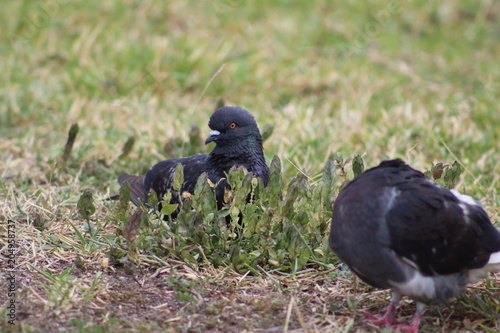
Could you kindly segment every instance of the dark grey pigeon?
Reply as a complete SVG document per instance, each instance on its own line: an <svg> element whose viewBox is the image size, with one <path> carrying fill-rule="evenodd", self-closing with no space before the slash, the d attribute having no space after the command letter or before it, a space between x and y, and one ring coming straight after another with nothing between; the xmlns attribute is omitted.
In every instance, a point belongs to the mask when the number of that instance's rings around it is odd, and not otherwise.
<svg viewBox="0 0 500 333"><path fill-rule="evenodd" d="M269 169L264 159L261 134L253 116L246 110L240 107L228 106L216 110L208 122L211 131L205 143L215 142L215 146L210 154L196 154L191 156L171 159L163 161L151 167L145 176L135 176L124 173L119 176L118 181L121 186L126 180L129 184L131 200L137 205L148 200L148 193L151 189L155 191L159 199L169 192L173 192L171 203L178 203L178 194L173 189L176 167L179 163L183 165L184 180L180 192L194 194L195 187L198 179L203 173L207 173L208 178L213 184L217 184L215 192L219 208L223 206L224 192L228 185L225 179L227 173L233 167L243 166L255 176L260 178L266 186L269 178ZM176 211L171 216L175 217Z"/></svg>
<svg viewBox="0 0 500 333"><path fill-rule="evenodd" d="M492 224L487 214L477 201L456 191L443 188L428 179L420 172L412 168L400 159L383 161L379 166L370 169L355 178L342 189L334 203L329 246L362 280L375 287L392 290L392 300L385 314L379 318L368 315L368 322L378 325L393 325L404 332L418 332L419 323L426 304L446 303L449 299L462 293L468 284L479 280L489 271L500 271L500 233ZM411 323L406 325L395 322L395 308L403 296L408 296L416 302L416 312Z"/></svg>

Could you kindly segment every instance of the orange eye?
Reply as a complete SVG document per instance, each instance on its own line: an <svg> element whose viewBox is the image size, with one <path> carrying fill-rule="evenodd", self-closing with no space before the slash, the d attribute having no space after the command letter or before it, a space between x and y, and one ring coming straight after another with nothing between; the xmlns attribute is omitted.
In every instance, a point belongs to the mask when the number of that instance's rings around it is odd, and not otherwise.
<svg viewBox="0 0 500 333"><path fill-rule="evenodd" d="M229 128L233 129L236 128L237 124L236 126L236 122L235 124L234 122L230 124Z"/></svg>

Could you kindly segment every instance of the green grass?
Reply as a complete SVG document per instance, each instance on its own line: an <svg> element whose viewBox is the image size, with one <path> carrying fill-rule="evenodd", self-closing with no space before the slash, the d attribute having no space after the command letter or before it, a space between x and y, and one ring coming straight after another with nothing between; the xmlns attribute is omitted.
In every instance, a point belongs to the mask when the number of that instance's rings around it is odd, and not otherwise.
<svg viewBox="0 0 500 333"><path fill-rule="evenodd" d="M0 312L0 330L31 331L110 332L117 328L145 331L189 332L259 330L279 327L297 331L351 331L371 329L360 321L362 310L380 311L387 305L388 293L352 283L349 276L336 269L336 259L326 246L327 231L320 232L329 219L328 195L336 192L344 180L353 176L351 162L333 171L328 188L332 193L322 192L326 161L362 155L366 169L387 158L401 157L419 170L428 170L439 161L449 166L457 160L464 170L455 188L480 200L497 226L500 222L500 51L498 44L500 5L494 1L390 2L383 1L332 3L325 1L259 1L252 3L235 0L197 1L44 1L1 1L0 40L0 137L0 211L2 252L6 251L7 219L16 220L18 296L17 327L8 326L3 302ZM234 206L264 218L250 220L246 230L221 229L217 242L205 239L200 231L189 229L190 223L201 223L202 232L215 225L219 215L187 216L170 226L151 216L139 232L134 245L138 255L128 260L129 247L122 234L123 222L130 215L113 202L100 201L119 190L115 178L122 172L140 174L162 159L211 150L200 143L208 133L207 121L218 102L245 107L254 114L262 131L268 124L275 128L264 144L268 165L276 154L281 160L281 173L284 202L266 200L266 195L248 207L235 201ZM476 286L448 306L429 309L421 331L498 331L499 277L493 275L487 283ZM87 220L78 213L77 204L85 189L92 189L96 211L90 217L90 235ZM74 122L80 126L70 157L61 163L68 132ZM269 220L270 230L259 229L271 207L277 214ZM284 207L288 195L300 198L289 208ZM410 316L414 305L404 305L400 313ZM291 190L294 177L301 190L295 194ZM193 208L203 208L203 202L193 201ZM267 240L269 230L276 236Z"/></svg>

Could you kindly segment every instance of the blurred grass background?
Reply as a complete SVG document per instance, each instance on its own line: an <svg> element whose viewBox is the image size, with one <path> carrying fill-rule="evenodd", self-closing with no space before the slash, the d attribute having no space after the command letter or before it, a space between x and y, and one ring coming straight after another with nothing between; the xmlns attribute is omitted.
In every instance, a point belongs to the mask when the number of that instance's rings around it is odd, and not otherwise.
<svg viewBox="0 0 500 333"><path fill-rule="evenodd" d="M5 37L0 45L3 56L0 71L2 85L1 130L5 138L2 149L10 156L38 153L44 159L59 155L61 138L73 122L79 122L82 129L80 147L91 144L84 159L115 156L128 136L135 134L146 165L160 159L159 147L166 139L177 136L185 137L191 123L196 122L206 135L207 120L219 98L227 104L240 105L254 113L261 127L268 123L276 126L275 134L266 146L268 159L276 153L314 174L320 170L330 153L340 151L348 155L360 152L372 166L385 158L402 157L422 169L432 161L460 159L476 178L487 177L484 187L498 186L500 115L498 107L499 79L499 5L493 1L446 1L439 3L392 1L347 2L303 1L291 3L280 1L250 3L234 0L188 2L178 1L47 1L2 2L0 9L5 14L0 26ZM211 78L223 66L222 70L203 93Z"/></svg>
<svg viewBox="0 0 500 333"><path fill-rule="evenodd" d="M53 226L66 219L65 211L72 211L83 188L92 187L102 198L117 191L116 176L121 172L140 173L159 160L188 153L182 142L187 141L192 122L200 127L202 137L208 135L208 119L220 98L225 104L243 106L254 114L261 129L269 123L275 131L265 145L267 162L277 153L283 161L284 176L293 177L299 168L316 181L325 163L336 151L348 156L361 154L369 168L388 158L400 157L422 171L430 168L433 163L459 161L466 170L457 189L482 200L495 224L500 220L500 33L500 3L493 0L427 1L245 1L239 0L163 1L113 0L107 1L55 0L33 1L0 1L0 133L1 217L12 218L26 207L46 217ZM72 158L73 166L63 175L56 175L51 171L55 161L62 153L68 129L76 121L80 127ZM133 136L137 140L131 153L124 161L118 158L126 141ZM165 151L165 142L180 142L179 149Z"/></svg>

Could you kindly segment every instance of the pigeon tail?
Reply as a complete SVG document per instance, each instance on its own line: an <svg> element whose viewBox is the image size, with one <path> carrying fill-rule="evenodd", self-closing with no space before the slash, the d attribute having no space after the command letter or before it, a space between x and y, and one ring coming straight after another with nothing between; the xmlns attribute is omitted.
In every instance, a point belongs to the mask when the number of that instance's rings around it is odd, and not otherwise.
<svg viewBox="0 0 500 333"><path fill-rule="evenodd" d="M489 271L500 271L500 251L499 251L491 254L488 262L486 266L487 267Z"/></svg>
<svg viewBox="0 0 500 333"><path fill-rule="evenodd" d="M148 198L147 192L145 190L143 186L145 176L138 176L132 175L125 173L121 173L118 178L118 182L121 186L125 182L127 182L130 189L130 199L135 205L139 207L142 203L146 203Z"/></svg>
<svg viewBox="0 0 500 333"><path fill-rule="evenodd" d="M496 252L495 252L490 255L490 258L488 262L488 265L495 264L500 264L500 251Z"/></svg>
<svg viewBox="0 0 500 333"><path fill-rule="evenodd" d="M469 272L469 280L473 283L483 279L488 272L495 272L500 271L500 251L489 254L491 255L490 256L490 257L487 264L483 267L478 269L474 269Z"/></svg>

